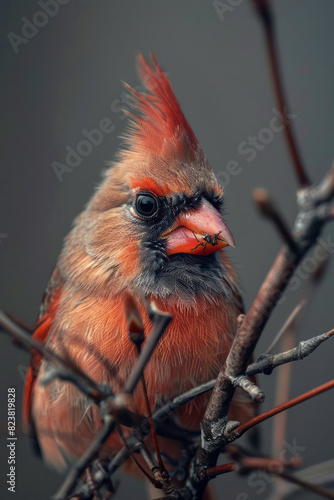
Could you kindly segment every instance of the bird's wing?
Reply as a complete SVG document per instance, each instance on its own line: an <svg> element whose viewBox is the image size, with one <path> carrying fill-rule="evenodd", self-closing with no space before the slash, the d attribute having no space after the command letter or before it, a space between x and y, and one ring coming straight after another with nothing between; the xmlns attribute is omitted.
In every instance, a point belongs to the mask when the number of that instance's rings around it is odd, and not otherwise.
<svg viewBox="0 0 334 500"><path fill-rule="evenodd" d="M43 298L40 314L32 336L36 340L44 344L46 343L57 311L60 300L62 287L62 279L59 270L56 268L52 274ZM22 411L24 427L31 433L33 433L34 426L31 412L33 392L39 370L42 357L35 349L31 349L31 357L30 364L27 371L25 382Z"/></svg>

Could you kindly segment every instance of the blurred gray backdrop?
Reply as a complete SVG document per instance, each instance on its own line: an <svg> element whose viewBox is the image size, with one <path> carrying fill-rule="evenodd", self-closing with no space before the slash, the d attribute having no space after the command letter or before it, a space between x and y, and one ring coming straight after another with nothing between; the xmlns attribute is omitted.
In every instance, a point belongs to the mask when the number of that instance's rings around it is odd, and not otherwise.
<svg viewBox="0 0 334 500"><path fill-rule="evenodd" d="M148 1L62 0L52 9L48 1L49 14L41 14L43 0L1 0L2 106L2 147L0 195L1 308L34 325L45 285L73 219L82 209L99 181L106 162L114 158L126 123L120 110L124 80L134 86L139 84L135 69L135 56L140 50L146 57L151 49L169 76L186 116L221 183L226 185L227 218L238 247L228 253L240 272L246 306L250 305L280 246L280 241L274 229L256 213L251 198L252 189L262 185L270 191L291 225L296 212L295 197L296 183L282 133L263 133L276 113L260 26L248 0L205 1L191 0ZM277 23L280 56L298 141L310 176L317 182L328 169L334 157L333 128L334 105L333 28L334 4L331 0L275 0L273 5ZM287 444L298 448L306 466L331 458L333 451L333 393L326 393L289 411ZM61 477L33 456L25 437L19 436L17 446L17 490L15 496L7 491L6 435L1 434L0 497L21 500L48 499L60 483ZM334 345L329 341L307 359L294 365L291 398L333 377L332 354ZM1 420L5 422L7 387L16 386L19 407L28 355L14 347L6 336L0 335L0 398ZM300 339L322 333L333 327L333 268L331 264L325 279L309 307L301 326ZM231 474L216 480L219 498L229 500L248 500L269 498L270 480L256 474L250 479ZM78 164L59 181L52 166L56 162L64 164L68 146L75 149L84 136L82 131L96 128L104 117L110 119L114 127ZM257 351L265 349L305 290L309 269L303 268L269 323ZM121 482L118 499L145 499L142 483L130 478L124 480L119 472ZM273 405L277 371L273 377L262 376L260 382L266 393L265 410ZM272 421L263 425L263 450L270 454ZM260 138L261 152L244 154L250 135ZM322 236L334 251L333 225L329 225ZM232 159L239 163L232 176L228 165ZM297 498L314 498L304 493Z"/></svg>

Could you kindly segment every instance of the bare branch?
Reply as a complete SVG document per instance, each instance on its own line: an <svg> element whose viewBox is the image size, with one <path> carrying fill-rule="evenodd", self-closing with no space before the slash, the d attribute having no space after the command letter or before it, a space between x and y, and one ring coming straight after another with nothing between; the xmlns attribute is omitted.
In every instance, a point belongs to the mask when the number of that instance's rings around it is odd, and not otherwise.
<svg viewBox="0 0 334 500"><path fill-rule="evenodd" d="M334 460L332 459L326 461L303 469L297 472L294 476L298 479L309 482L313 485L323 486L334 483ZM289 498L291 494L292 494L304 486L294 482L289 484L283 481L281 481L277 478L279 482L285 485L284 491L282 488L276 488L267 500L276 500L283 497L280 495L281 491L284 496L283 498Z"/></svg>
<svg viewBox="0 0 334 500"><path fill-rule="evenodd" d="M303 359L309 355L323 342L334 335L334 328L328 332L317 336L305 341L301 341L296 347L285 352L274 355L270 355L264 354L259 357L256 362L248 366L247 371L248 376L260 373L270 374L274 368L286 363Z"/></svg>
<svg viewBox="0 0 334 500"><path fill-rule="evenodd" d="M103 428L95 438L84 454L72 467L58 492L52 497L52 500L66 500L79 479L90 464L98 455L101 448L115 428L116 421L114 417L106 414L103 423Z"/></svg>
<svg viewBox="0 0 334 500"><path fill-rule="evenodd" d="M309 354L325 340L334 334L334 330L300 343L297 347L287 352L271 356L263 355L260 360L250 365L247 370L248 375L265 372L271 370L280 364L303 358ZM166 416L183 404L188 402L197 396L212 389L215 383L214 379L175 398L169 403L155 412L153 418L160 425L156 428L159 435L161 431L159 427ZM127 447L121 450L115 458L111 461L109 469L109 476L130 457L130 452L137 450L138 444L138 439L134 437L129 440ZM136 415L123 409L118 416L121 423L128 426L133 427L137 424L145 422L147 419ZM231 437L236 433L240 434L240 426L226 439L230 442L235 439ZM275 414L276 408L262 415L270 414L267 418ZM100 479L102 485L107 476ZM134 421L137 416L139 421ZM258 418L263 417L261 414ZM242 433L246 432L247 428Z"/></svg>
<svg viewBox="0 0 334 500"><path fill-rule="evenodd" d="M291 386L293 365L290 362L281 366L276 376L276 385L275 406L281 404L290 398L290 390ZM282 412L277 415L273 422L272 443L272 452L273 456L279 456L284 450L284 442L286 437L288 414L288 412ZM290 323L286 330L281 343L281 348L283 351L287 351L293 348L296 342L298 332L298 328L305 309L304 306ZM289 486L287 482L274 477L273 490L277 495L276 500L282 500ZM305 305L307 302L305 299Z"/></svg>
<svg viewBox="0 0 334 500"><path fill-rule="evenodd" d="M164 465L160 450L156 433L148 395L146 383L144 374L142 374L141 379L146 409L147 414L155 450L157 457L159 467L157 468L155 463L150 464L150 468L155 477L159 471L159 474L161 483L159 485L168 481L170 484L169 475ZM132 296L128 298L126 306L130 340L133 342L137 349L138 356L140 355L142 343L144 342L144 330L137 307ZM148 458L151 460L145 447L143 444L140 451L148 463ZM137 465L140 466L136 461Z"/></svg>
<svg viewBox="0 0 334 500"><path fill-rule="evenodd" d="M112 396L112 392L108 384L104 384L100 386L99 391L93 390L91 386L87 384L86 380L80 377L76 374L67 369L60 367L55 367L51 365L47 367L46 372L40 380L40 384L47 386L57 378L60 380L71 383L77 387L84 395L92 400L97 404L98 404L104 399L109 396Z"/></svg>
<svg viewBox="0 0 334 500"><path fill-rule="evenodd" d="M332 500L334 499L334 493L320 486L301 479L295 475L291 475L283 471L283 472L273 470L271 473L287 481L297 485L307 491L311 491L324 498Z"/></svg>
<svg viewBox="0 0 334 500"><path fill-rule="evenodd" d="M267 354L271 353L275 346L279 341L291 327L297 321L305 307L307 303L306 299L304 299L298 304L289 316L267 349L265 353L266 354Z"/></svg>
<svg viewBox="0 0 334 500"><path fill-rule="evenodd" d="M211 479L223 474L230 472L236 471L237 467L237 466L234 462L230 462L230 463L223 464L219 466L209 468L205 470L206 477L211 478Z"/></svg>
<svg viewBox="0 0 334 500"><path fill-rule="evenodd" d="M330 330L329 332L313 337L305 341L301 341L298 346L288 351L273 355L261 354L256 361L248 366L246 371L246 375L249 376L262 373L266 374L270 374L277 366L305 358L310 354L326 340L334 334L334 330ZM213 379L184 393L174 398L162 407L156 410L153 416L154 421L161 422L170 414L178 408L204 393L212 390L217 380Z"/></svg>
<svg viewBox="0 0 334 500"><path fill-rule="evenodd" d="M301 466L301 460L299 457L295 457L288 461L279 458L261 457L243 456L238 460L238 464L233 462L210 468L205 471L206 475L210 478L213 478L225 473L235 471L243 473L250 470L261 470L268 471L273 469L294 468Z"/></svg>
<svg viewBox="0 0 334 500"><path fill-rule="evenodd" d="M257 425L262 422L274 416L279 413L299 404L328 390L334 388L334 379L328 382L295 398L253 418L233 431L228 437L228 442L231 442L243 435L246 431Z"/></svg>
<svg viewBox="0 0 334 500"><path fill-rule="evenodd" d="M272 11L269 0L252 0L260 16L265 34L265 38L268 57L277 105L282 117L281 121L284 126L284 132L288 148L299 184L302 187L310 186L311 183L305 170L300 154L289 116L287 101L284 90L282 80L278 57L277 48Z"/></svg>
<svg viewBox="0 0 334 500"><path fill-rule="evenodd" d="M152 473L154 473L152 477L142 466L136 458L128 444L124 435L121 427L117 424L117 430L121 438L125 448L126 448L130 457L145 476L156 488L161 488L161 481L154 476L154 474L158 469L156 465L153 461L148 451L144 445L143 442L138 439L135 441L136 451L140 452Z"/></svg>
<svg viewBox="0 0 334 500"><path fill-rule="evenodd" d="M299 479L307 479L312 481L312 483L320 485L330 484L334 484L334 459L330 459L325 461L305 468L299 471L297 475Z"/></svg>
<svg viewBox="0 0 334 500"><path fill-rule="evenodd" d="M297 250L296 243L293 238L291 232L287 226L282 216L275 205L270 197L268 192L262 188L257 188L253 193L253 198L259 209L261 214L265 216L272 221L279 233L282 238L283 242L287 244L290 249L294 252Z"/></svg>
<svg viewBox="0 0 334 500"><path fill-rule="evenodd" d="M153 301L150 305L149 314L150 318L153 323L153 329L142 351L130 376L123 387L122 392L131 394L138 383L144 370L156 347L172 318L170 314L159 311Z"/></svg>
<svg viewBox="0 0 334 500"><path fill-rule="evenodd" d="M76 365L70 364L68 359L63 359L49 347L36 340L28 334L19 326L12 321L0 310L0 325L4 330L6 332L10 334L24 345L37 351L46 361L58 364L63 368L60 371L63 380L67 380L76 385L79 389L84 388L85 394L88 394L90 398L96 401L102 400L106 397L105 388L102 388L84 372L81 371Z"/></svg>
<svg viewBox="0 0 334 500"><path fill-rule="evenodd" d="M234 387L239 387L249 394L250 398L259 403L263 402L264 400L264 394L260 388L254 383L249 379L247 375L239 375L232 380Z"/></svg>
<svg viewBox="0 0 334 500"><path fill-rule="evenodd" d="M237 465L233 463L216 466L218 456L224 446L238 438L254 426L279 413L334 387L333 380L285 403L281 404L244 424L228 421L228 412L236 387L240 387L256 401L263 401L264 395L257 385L247 377L252 374L261 373L269 374L277 366L306 357L324 341L334 334L334 330L300 343L295 347L275 355L264 354L249 366L250 360L264 327L298 264L317 239L325 222L334 217L334 166L319 185L310 187L310 182L299 153L286 104L277 52L272 13L269 0L252 0L263 22L270 65L276 97L286 140L300 187L297 196L299 212L292 232L291 232L265 190L256 190L254 197L262 213L274 223L285 243L263 283L247 315L240 315L237 322L237 332L231 349L216 381L210 381L179 396L153 414L157 432L184 441L189 448L184 456L184 467L188 470L189 460L197 445L198 450L190 465L190 474L183 489L175 492L167 476L163 477L163 466L159 448L156 446L161 471L155 470L155 464L141 441L149 432L148 428L142 430L141 425L151 420L151 430L154 431L150 409L148 419L127 410L125 405L142 377L148 363L171 319L170 314L159 312L153 303L149 305L149 316L153 323L152 331L141 352L141 346L145 341L143 327L133 296L127 298L127 319L131 338L138 348L139 355L136 363L120 394L114 396L104 384L99 385L67 360L62 359L49 348L37 342L0 312L0 323L21 343L36 351L52 364L41 382L46 384L57 378L72 383L99 406L103 427L84 454L72 468L54 500L64 500L71 492L86 469L98 455L114 429L124 424L133 427L134 431L125 446L108 465L108 472L100 471L96 472L97 489L105 483L113 472L135 451L140 452L156 476L156 486L162 485L169 498L195 499L201 496L208 481L217 475L235 470L265 470L295 484L329 498L334 498L334 494L286 473L285 468L297 465L262 457L244 457ZM213 387L213 391L201 427L201 445L196 442L197 434L161 423L173 410ZM91 491L86 483L78 494L79 499L91 498ZM300 307L284 326L286 330L300 313ZM147 300L137 292L145 304ZM281 331L274 342L281 337Z"/></svg>
<svg viewBox="0 0 334 500"><path fill-rule="evenodd" d="M184 490L184 498L191 492L196 491L199 496L205 490L206 483L201 472L203 468L214 467L222 447L226 444L226 428L228 420L228 412L235 389L233 382L237 377L245 375L249 361L264 328L271 314L287 285L296 267L307 252L316 241L327 218L325 217L330 200L323 201L323 192L333 193L332 188L325 189L332 181L333 177L330 173L321 184L322 188L313 187L305 188L297 193L297 202L299 206L299 210L294 227L293 234L296 245L294 252L289 246L282 248L264 281L249 311L239 324L233 343L224 365L219 373L201 424L201 445L192 464L191 473Z"/></svg>
<svg viewBox="0 0 334 500"><path fill-rule="evenodd" d="M311 491L324 498L334 500L334 493L320 486L301 479L295 475L287 474L286 469L294 468L300 466L300 459L297 457L288 462L280 459L260 457L242 457L239 463L229 463L207 469L205 472L208 478L212 479L213 478L226 473L235 471L237 472L244 473L253 470L261 470L269 474L279 477L284 480L297 485L307 491Z"/></svg>

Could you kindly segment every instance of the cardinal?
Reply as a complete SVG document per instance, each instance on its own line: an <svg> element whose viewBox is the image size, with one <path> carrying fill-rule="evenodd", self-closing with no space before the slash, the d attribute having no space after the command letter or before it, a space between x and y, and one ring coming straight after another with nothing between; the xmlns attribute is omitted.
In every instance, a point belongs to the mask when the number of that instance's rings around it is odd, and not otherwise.
<svg viewBox="0 0 334 500"><path fill-rule="evenodd" d="M171 314L173 318L145 370L148 400L152 409L189 389L216 377L227 356L236 331L237 317L242 311L237 275L224 251L227 246L235 247L233 237L224 219L224 194L174 94L169 81L153 55L150 64L140 55L138 59L139 74L146 90L139 92L127 87L135 113L129 113L130 122L125 145L85 209L75 220L72 229L65 239L63 248L46 290L39 318L33 335L64 359L68 359L98 383L107 382L115 393L120 391L132 370L137 356L136 348L130 340L126 316L127 294L132 293L148 338L152 326L141 297L155 302L158 308ZM23 412L26 427L35 434L45 460L58 468L65 467L68 462L84 453L101 426L97 407L73 385L57 380L44 386L40 382L49 369L47 364L34 350L26 379ZM192 430L198 430L210 394L204 394L178 409L171 417L176 425ZM254 416L254 406L247 396L237 391L228 417L243 422ZM176 441L164 439L159 442L165 456L177 458L180 448ZM139 385L134 394L134 405L137 412L145 415L146 409L142 390ZM106 444L107 454L113 456L122 444L114 433Z"/></svg>

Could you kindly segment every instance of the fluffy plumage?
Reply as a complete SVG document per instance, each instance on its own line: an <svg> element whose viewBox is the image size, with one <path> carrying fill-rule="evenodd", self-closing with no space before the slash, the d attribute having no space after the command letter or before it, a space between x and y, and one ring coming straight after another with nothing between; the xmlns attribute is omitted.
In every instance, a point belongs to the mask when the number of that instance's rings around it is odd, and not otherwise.
<svg viewBox="0 0 334 500"><path fill-rule="evenodd" d="M235 333L237 315L241 310L236 276L222 248L234 241L222 217L222 192L211 168L177 102L167 78L153 57L153 70L140 55L139 60L140 76L149 92L140 94L132 90L134 105L142 114L138 117L133 115L127 149L121 153L115 165L108 170L102 183L85 209L74 222L49 283L34 336L48 343L61 356L69 358L98 382L108 381L115 392L121 389L132 368L136 357L134 348L129 339L125 316L125 293L133 292L148 336L152 327L141 301L133 291L138 289L149 299L155 299L159 308L173 314L173 320L145 372L151 408L196 385L215 377L226 357ZM57 467L62 467L68 458L82 454L100 425L96 408L73 386L57 381L46 387L40 385L39 380L48 368L33 351L31 367L27 376L24 406L24 415L27 426L34 427L45 458ZM180 409L173 417L180 424L193 429L198 428L208 397L204 395ZM245 420L252 415L253 408L249 401L241 398L234 403L234 418ZM144 202L157 208L152 216L143 215L138 208L138 196L144 196ZM140 386L135 392L134 405L139 412L146 413ZM113 436L104 452L113 454L120 444ZM164 441L165 451L175 455L178 446ZM210 230L206 231L206 224L210 224Z"/></svg>

